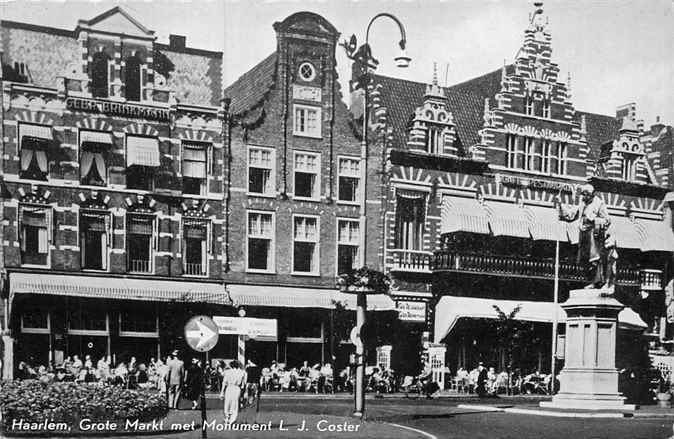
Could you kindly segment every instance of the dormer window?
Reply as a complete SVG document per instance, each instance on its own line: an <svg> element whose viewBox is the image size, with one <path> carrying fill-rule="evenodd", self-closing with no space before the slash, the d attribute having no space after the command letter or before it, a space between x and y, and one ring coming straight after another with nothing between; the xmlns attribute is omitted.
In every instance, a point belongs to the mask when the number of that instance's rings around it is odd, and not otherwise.
<svg viewBox="0 0 674 439"><path fill-rule="evenodd" d="M107 98L109 95L109 82L111 78L111 61L109 56L104 52L102 51L95 54L93 57L91 68L91 92L93 97Z"/></svg>
<svg viewBox="0 0 674 439"><path fill-rule="evenodd" d="M426 153L433 154L437 155L443 152L442 136L441 130L435 127L429 127L427 131L426 140Z"/></svg>
<svg viewBox="0 0 674 439"><path fill-rule="evenodd" d="M636 172L637 156L632 154L623 154L623 162L622 175L622 179L626 181L636 181Z"/></svg>

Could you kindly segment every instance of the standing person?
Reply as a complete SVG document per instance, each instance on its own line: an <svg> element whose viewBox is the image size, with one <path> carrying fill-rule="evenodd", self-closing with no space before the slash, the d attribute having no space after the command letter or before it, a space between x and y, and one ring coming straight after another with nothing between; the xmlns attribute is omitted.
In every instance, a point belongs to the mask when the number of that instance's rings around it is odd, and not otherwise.
<svg viewBox="0 0 674 439"><path fill-rule="evenodd" d="M169 407L172 408L177 409L182 387L184 382L184 362L178 358L178 351L174 350L172 353L170 358L167 363L168 369L167 380L168 378Z"/></svg>
<svg viewBox="0 0 674 439"><path fill-rule="evenodd" d="M261 382L261 369L254 363L250 360L247 360L246 370L246 392L245 397L248 404L251 404L254 399L259 397Z"/></svg>
<svg viewBox="0 0 674 439"><path fill-rule="evenodd" d="M236 360L232 360L230 364L230 368L225 370L223 377L222 390L221 388L220 398L224 400L224 415L226 424L231 424L235 422L238 416L239 404L239 399L241 395L241 389L245 386L246 376L245 372L240 368L240 363Z"/></svg>
<svg viewBox="0 0 674 439"><path fill-rule="evenodd" d="M188 369L185 382L186 388L186 398L192 401L192 410L197 410L201 393L201 387L203 383L203 372L198 359L193 357L191 364Z"/></svg>
<svg viewBox="0 0 674 439"><path fill-rule="evenodd" d="M484 397L486 394L486 388L488 376L487 371L482 362L480 362L478 367L477 388L477 393L479 397Z"/></svg>

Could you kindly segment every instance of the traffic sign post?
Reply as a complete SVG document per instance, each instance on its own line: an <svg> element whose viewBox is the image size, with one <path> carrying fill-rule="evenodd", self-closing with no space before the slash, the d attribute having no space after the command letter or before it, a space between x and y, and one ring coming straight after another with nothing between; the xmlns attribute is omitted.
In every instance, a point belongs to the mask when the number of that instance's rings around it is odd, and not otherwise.
<svg viewBox="0 0 674 439"><path fill-rule="evenodd" d="M201 315L202 316L196 316L190 319L185 326L185 338L188 345L194 350L198 352L208 352L217 344L219 337L219 333L218 326L210 317ZM202 438L207 438L206 426L206 409L205 386L206 377L205 376L205 364L202 370L202 379L200 400L202 423Z"/></svg>

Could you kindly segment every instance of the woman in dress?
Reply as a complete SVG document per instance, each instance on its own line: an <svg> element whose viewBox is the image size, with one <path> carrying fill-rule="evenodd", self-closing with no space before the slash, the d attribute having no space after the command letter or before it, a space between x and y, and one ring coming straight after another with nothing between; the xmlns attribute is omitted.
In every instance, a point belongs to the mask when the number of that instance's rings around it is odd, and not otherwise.
<svg viewBox="0 0 674 439"><path fill-rule="evenodd" d="M222 389L221 388L220 398L224 400L224 408L225 424L231 424L237 421L239 405L239 400L241 393L246 381L246 373L241 369L238 361L234 360L230 364L228 369L225 369L223 376Z"/></svg>

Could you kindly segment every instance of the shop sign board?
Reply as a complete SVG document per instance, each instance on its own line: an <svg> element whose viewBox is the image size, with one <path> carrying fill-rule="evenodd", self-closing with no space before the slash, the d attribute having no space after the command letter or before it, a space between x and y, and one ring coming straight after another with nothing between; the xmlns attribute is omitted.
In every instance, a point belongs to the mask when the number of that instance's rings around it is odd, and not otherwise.
<svg viewBox="0 0 674 439"><path fill-rule="evenodd" d="M244 317L213 316L213 320L217 326L219 334L234 335L246 335L252 339L259 338L277 338L277 319L268 319Z"/></svg>
<svg viewBox="0 0 674 439"><path fill-rule="evenodd" d="M399 319L404 321L421 322L425 322L426 316L427 305L425 302L409 301L396 301L396 310L398 311L398 315Z"/></svg>

